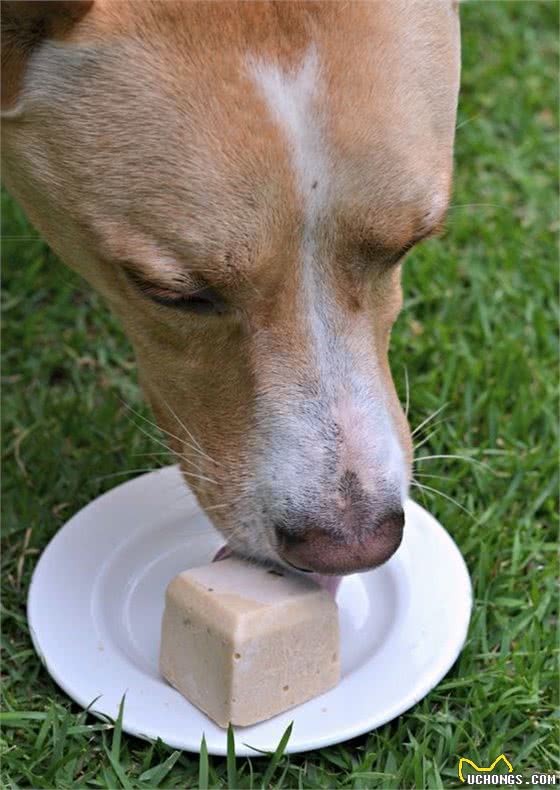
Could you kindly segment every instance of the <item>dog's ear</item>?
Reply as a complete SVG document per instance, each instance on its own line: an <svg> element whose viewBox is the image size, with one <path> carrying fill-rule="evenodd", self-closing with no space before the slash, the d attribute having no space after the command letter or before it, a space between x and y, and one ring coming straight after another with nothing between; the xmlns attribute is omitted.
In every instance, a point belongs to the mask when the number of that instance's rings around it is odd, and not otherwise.
<svg viewBox="0 0 560 790"><path fill-rule="evenodd" d="M28 59L35 48L46 38L62 38L87 12L93 4L94 0L2 0L0 4L1 22L1 106L2 114L8 114L16 108L19 93Z"/></svg>

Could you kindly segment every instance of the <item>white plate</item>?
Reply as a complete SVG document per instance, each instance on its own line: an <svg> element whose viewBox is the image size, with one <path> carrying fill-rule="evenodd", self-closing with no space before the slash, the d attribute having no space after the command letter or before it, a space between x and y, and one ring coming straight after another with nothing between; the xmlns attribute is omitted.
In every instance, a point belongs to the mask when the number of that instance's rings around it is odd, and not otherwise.
<svg viewBox="0 0 560 790"><path fill-rule="evenodd" d="M116 718L121 697L126 692L123 726L128 733L151 739L159 737L172 747L197 752L204 732L210 754L226 754L226 734L159 677L157 665L165 586L181 570L210 562L222 541L187 490L176 467L168 467L126 482L95 500L69 520L45 549L34 572L28 598L28 619L34 645L55 682L84 708L97 698L92 710ZM319 697L258 725L236 729L237 754L256 754L251 748L274 750L289 721L295 722L287 752L299 752L339 742L376 728L411 707L439 682L454 662L464 642L471 611L470 577L458 548L442 526L420 506L408 500L403 543L394 558L377 570L344 578L338 593L342 647L342 679L337 687Z"/></svg>

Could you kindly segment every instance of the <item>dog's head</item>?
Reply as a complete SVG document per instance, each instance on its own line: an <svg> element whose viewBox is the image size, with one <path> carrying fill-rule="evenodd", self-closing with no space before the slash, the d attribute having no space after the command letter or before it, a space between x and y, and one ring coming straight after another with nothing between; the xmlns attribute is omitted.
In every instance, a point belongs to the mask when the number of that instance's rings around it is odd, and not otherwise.
<svg viewBox="0 0 560 790"><path fill-rule="evenodd" d="M7 183L54 249L103 293L121 319L133 343L144 390L189 483L216 526L243 554L327 573L345 573L378 565L390 556L400 544L412 453L410 434L393 386L387 358L390 333L401 304L400 265L407 250L439 227L448 202L458 82L458 19L451 3L401 0L371 3L94 2L5 3L4 170Z"/></svg>

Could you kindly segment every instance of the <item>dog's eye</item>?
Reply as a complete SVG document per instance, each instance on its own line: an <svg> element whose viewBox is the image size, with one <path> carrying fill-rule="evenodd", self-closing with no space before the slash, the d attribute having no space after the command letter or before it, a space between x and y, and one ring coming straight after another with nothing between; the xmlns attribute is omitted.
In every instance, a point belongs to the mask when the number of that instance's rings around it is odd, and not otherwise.
<svg viewBox="0 0 560 790"><path fill-rule="evenodd" d="M160 305L198 314L221 314L226 311L227 305L223 298L211 287L202 287L188 294L173 291L141 279L134 275L130 277L138 289L154 302Z"/></svg>
<svg viewBox="0 0 560 790"><path fill-rule="evenodd" d="M210 314L212 313L221 314L225 312L226 308L225 302L212 288L206 287L188 295L166 291L159 293L148 294L153 301L164 306L199 314Z"/></svg>
<svg viewBox="0 0 560 790"><path fill-rule="evenodd" d="M407 244L398 250L394 250L382 245L368 241L361 241L359 248L360 257L369 264L374 264L384 270L391 268L399 263L413 246L413 243Z"/></svg>

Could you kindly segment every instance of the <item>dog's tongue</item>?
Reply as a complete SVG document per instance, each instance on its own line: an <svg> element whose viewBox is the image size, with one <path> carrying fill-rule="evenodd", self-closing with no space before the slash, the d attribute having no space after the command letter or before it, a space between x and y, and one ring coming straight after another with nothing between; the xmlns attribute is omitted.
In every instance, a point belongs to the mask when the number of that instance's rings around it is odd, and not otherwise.
<svg viewBox="0 0 560 790"><path fill-rule="evenodd" d="M327 576L314 573L306 574L307 577L312 579L325 589L335 598L342 578L343 577L335 576ZM225 559L233 554L230 547L225 543L217 552L213 559L213 562Z"/></svg>

